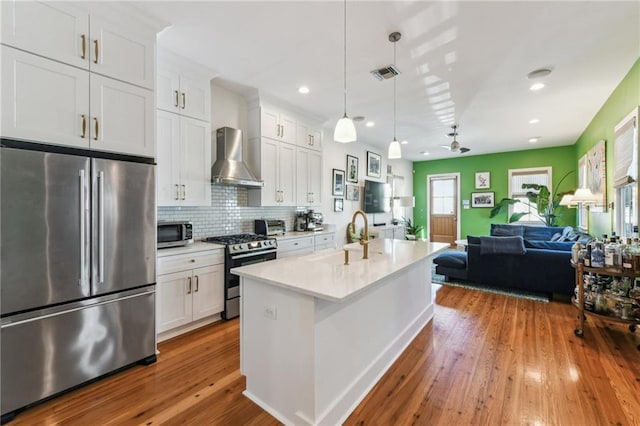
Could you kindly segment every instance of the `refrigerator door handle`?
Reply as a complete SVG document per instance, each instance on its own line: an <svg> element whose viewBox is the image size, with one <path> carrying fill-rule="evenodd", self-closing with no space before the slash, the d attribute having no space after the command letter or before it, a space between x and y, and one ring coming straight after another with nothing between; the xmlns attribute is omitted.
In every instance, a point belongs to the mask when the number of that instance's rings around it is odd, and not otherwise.
<svg viewBox="0 0 640 426"><path fill-rule="evenodd" d="M85 285L86 279L85 272L86 274L85 260L85 247L86 239L85 230L86 226L85 219L85 210L86 206L85 193L85 169L79 170L80 192L80 276L79 283L81 287Z"/></svg>
<svg viewBox="0 0 640 426"><path fill-rule="evenodd" d="M98 243L99 257L99 283L104 283L104 239L105 235L104 228L105 228L104 217L104 171L100 171L98 176L99 192L98 197L99 195L98 203L99 201L99 233L98 237L99 241Z"/></svg>

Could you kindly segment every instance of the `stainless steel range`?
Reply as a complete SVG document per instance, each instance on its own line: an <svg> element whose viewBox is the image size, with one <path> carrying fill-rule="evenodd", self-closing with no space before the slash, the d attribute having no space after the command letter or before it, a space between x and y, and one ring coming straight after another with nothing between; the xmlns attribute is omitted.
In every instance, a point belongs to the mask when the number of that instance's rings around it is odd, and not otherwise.
<svg viewBox="0 0 640 426"><path fill-rule="evenodd" d="M240 306L239 277L229 272L233 268L276 259L277 241L273 238L269 238L263 235L251 234L236 234L234 235L229 235L205 238L205 242L220 244L225 246L225 309L222 315L223 319L230 319L239 316L239 312Z"/></svg>

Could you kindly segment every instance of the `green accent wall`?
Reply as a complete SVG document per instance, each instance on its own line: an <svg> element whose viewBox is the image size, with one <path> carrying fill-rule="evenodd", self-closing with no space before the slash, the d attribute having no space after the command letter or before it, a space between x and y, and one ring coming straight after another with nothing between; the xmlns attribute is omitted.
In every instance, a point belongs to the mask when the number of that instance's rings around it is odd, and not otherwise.
<svg viewBox="0 0 640 426"><path fill-rule="evenodd" d="M413 186L416 203L414 210L414 221L425 226L424 238L429 237L426 233L427 191L427 175L460 173L460 200L470 200L470 192L483 192L474 188L476 172L490 172L490 187L487 191L494 191L496 202L508 196L508 169L540 167L552 167L553 188L569 170L574 172L562 182L558 192L574 190L577 184L576 168L577 164L574 144L566 146L472 156L460 155L450 159L415 162ZM467 235L489 235L490 223L507 223L506 211L491 219L489 208L474 208L464 209L460 206L460 237L465 239ZM557 211L563 215L557 220L560 225L575 225L575 210L562 207Z"/></svg>
<svg viewBox="0 0 640 426"><path fill-rule="evenodd" d="M606 101L576 142L576 162L581 157L600 140L606 140L606 149L607 197L609 204L615 200L615 193L613 187L614 127L635 108L640 104L640 57L621 82ZM613 226L613 213L609 211L604 213L591 213L589 220L589 232L593 235L600 236L604 233L610 234Z"/></svg>

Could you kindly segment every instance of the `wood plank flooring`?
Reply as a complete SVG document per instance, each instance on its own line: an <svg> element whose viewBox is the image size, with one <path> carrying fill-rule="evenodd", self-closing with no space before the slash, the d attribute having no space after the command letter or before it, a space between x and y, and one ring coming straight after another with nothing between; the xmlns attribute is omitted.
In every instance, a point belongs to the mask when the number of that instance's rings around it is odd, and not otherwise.
<svg viewBox="0 0 640 426"><path fill-rule="evenodd" d="M636 348L640 339L622 325L589 318L586 323L584 340L574 336L577 312L570 304L543 303L446 286L438 292L434 319L418 336L347 420L346 425L588 425L640 425L640 352ZM235 320L209 326L160 344L158 362L150 366L137 366L32 408L18 415L11 425L178 425L277 425L276 420L242 395L246 382L239 372L239 322Z"/></svg>

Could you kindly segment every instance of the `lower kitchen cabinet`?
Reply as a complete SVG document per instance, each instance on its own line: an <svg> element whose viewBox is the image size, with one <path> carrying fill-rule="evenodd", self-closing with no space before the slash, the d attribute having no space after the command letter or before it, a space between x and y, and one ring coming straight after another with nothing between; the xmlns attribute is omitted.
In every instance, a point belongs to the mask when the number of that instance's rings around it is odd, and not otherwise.
<svg viewBox="0 0 640 426"><path fill-rule="evenodd" d="M314 235L314 247L316 251L328 248L335 248L335 233L325 233L327 234Z"/></svg>
<svg viewBox="0 0 640 426"><path fill-rule="evenodd" d="M277 258L282 258L312 253L314 250L314 238L313 234L308 236L296 237L295 238L279 239L278 242Z"/></svg>
<svg viewBox="0 0 640 426"><path fill-rule="evenodd" d="M159 341L166 339L220 319L218 314L224 310L224 256L223 251L218 249L192 253L158 257L157 303L157 332Z"/></svg>

